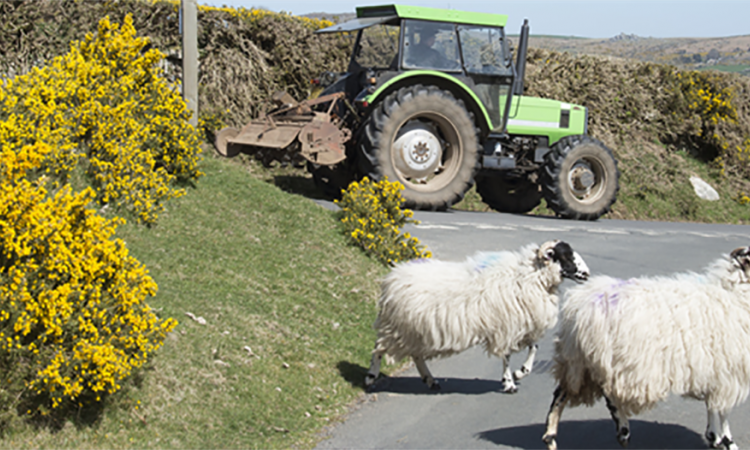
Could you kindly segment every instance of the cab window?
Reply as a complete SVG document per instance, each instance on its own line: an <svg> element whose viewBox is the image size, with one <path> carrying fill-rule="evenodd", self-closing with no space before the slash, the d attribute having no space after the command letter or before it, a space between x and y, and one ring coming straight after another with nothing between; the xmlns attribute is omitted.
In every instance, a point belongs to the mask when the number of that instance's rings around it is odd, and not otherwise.
<svg viewBox="0 0 750 450"><path fill-rule="evenodd" d="M493 75L510 75L512 72L511 68L505 64L506 58L503 42L504 35L501 28L469 26L459 26L458 28L465 68L468 73L477 73Z"/></svg>
<svg viewBox="0 0 750 450"><path fill-rule="evenodd" d="M454 70L461 70L460 57L454 25L415 20L405 20L405 26L404 59L403 64L405 68L415 69Z"/></svg>

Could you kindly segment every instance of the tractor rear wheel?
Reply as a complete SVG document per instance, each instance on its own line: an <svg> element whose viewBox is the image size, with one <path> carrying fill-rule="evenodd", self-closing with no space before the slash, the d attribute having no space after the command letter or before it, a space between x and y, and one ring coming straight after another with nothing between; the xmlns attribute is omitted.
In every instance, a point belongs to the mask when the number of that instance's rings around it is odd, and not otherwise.
<svg viewBox="0 0 750 450"><path fill-rule="evenodd" d="M583 220L595 220L609 211L616 198L619 187L619 171L611 150L599 141L588 136L569 136L558 141L546 156L541 179L543 193L549 208L563 218Z"/></svg>
<svg viewBox="0 0 750 450"><path fill-rule="evenodd" d="M527 213L539 205L542 198L542 193L539 184L533 182L524 177L515 177L506 175L496 171L488 171L488 173L480 173L476 180L477 192L481 195L482 201L495 210L501 212L520 214Z"/></svg>
<svg viewBox="0 0 750 450"><path fill-rule="evenodd" d="M407 208L434 210L443 210L460 201L472 185L480 147L472 114L466 110L462 101L456 98L450 93L439 88L416 85L403 88L389 95L379 104L374 106L374 110L367 120L358 143L358 156L360 171L375 181L387 177L390 182L400 181L405 187L402 193Z"/></svg>

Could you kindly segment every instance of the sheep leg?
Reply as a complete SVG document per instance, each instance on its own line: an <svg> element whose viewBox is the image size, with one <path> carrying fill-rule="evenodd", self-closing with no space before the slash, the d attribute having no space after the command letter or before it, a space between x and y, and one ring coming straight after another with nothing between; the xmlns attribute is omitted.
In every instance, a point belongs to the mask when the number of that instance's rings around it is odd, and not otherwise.
<svg viewBox="0 0 750 450"><path fill-rule="evenodd" d="M534 344L529 346L528 351L528 355L526 360L523 364L520 370L516 370L513 374L513 376L516 381L520 380L526 376L531 372L535 358L538 349L538 345Z"/></svg>
<svg viewBox="0 0 750 450"><path fill-rule="evenodd" d="M514 381L513 375L510 368L509 363L510 354L508 354L503 356L502 360L503 360L503 392L508 393L513 393L517 392L517 387Z"/></svg>
<svg viewBox="0 0 750 450"><path fill-rule="evenodd" d="M567 402L567 394L561 386L559 386L554 390L553 399L547 418L547 426L546 431L542 438L543 442L545 442L549 450L553 450L557 449L556 441L556 437L559 423L562 413Z"/></svg>
<svg viewBox="0 0 750 450"><path fill-rule="evenodd" d="M708 424L705 437L712 448L738 449L732 438L728 420L728 413L721 413L714 410L708 409Z"/></svg>
<svg viewBox="0 0 750 450"><path fill-rule="evenodd" d="M629 423L627 416L620 411L617 407L609 398L605 396L606 404L612 418L615 423L618 441L622 447L627 447L630 437Z"/></svg>
<svg viewBox="0 0 750 450"><path fill-rule="evenodd" d="M719 428L719 424L720 420L719 417L718 412L707 408L708 423L705 435L710 447L715 448L720 448L722 444L721 439L722 434Z"/></svg>
<svg viewBox="0 0 750 450"><path fill-rule="evenodd" d="M440 386L438 382L431 374L423 358L419 357L413 357L416 367L421 377L423 382L432 390L440 390Z"/></svg>
<svg viewBox="0 0 750 450"><path fill-rule="evenodd" d="M728 418L729 412L720 412L719 415L721 426L723 436L721 442L724 447L728 450L737 450L738 448L736 444L734 443L729 426Z"/></svg>
<svg viewBox="0 0 750 450"><path fill-rule="evenodd" d="M376 347L372 354L371 362L370 367L366 376L364 384L366 389L370 389L372 387L380 372L380 369L382 358L385 352L382 350L380 350Z"/></svg>

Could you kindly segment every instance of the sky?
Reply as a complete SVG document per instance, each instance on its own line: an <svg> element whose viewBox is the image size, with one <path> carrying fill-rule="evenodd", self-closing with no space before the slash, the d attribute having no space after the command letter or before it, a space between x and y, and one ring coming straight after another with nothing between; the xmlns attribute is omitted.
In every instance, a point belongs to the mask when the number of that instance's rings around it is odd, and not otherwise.
<svg viewBox="0 0 750 450"><path fill-rule="evenodd" d="M424 6L508 15L507 33L514 34L519 32L524 19L528 19L532 35L552 35L597 38L609 38L623 33L646 37L666 38L673 37L722 37L750 35L750 0L629 0L494 0L379 0L198 0L200 4L263 9L300 15L316 12L334 13L354 13L356 6L364 6L395 3L416 6Z"/></svg>

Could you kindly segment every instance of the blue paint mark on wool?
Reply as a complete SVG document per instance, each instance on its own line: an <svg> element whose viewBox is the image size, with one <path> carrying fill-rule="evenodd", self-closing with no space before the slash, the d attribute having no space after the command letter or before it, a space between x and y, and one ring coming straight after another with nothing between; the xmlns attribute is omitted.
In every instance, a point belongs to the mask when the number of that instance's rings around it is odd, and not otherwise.
<svg viewBox="0 0 750 450"><path fill-rule="evenodd" d="M475 256L474 262L474 269L476 272L480 272L494 265L499 261L505 258L506 254L502 253L480 253Z"/></svg>

